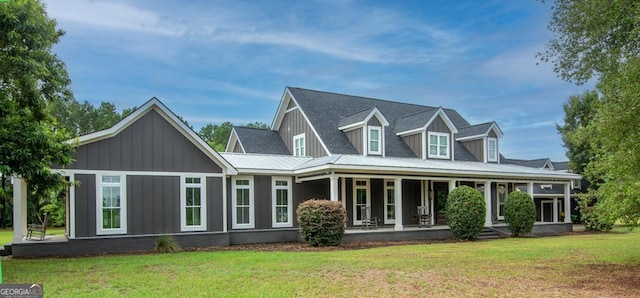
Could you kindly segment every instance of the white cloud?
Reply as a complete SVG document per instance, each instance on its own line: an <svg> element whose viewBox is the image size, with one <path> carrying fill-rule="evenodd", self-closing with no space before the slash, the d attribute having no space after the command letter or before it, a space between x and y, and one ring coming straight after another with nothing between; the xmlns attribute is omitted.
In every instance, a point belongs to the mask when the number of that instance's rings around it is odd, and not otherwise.
<svg viewBox="0 0 640 298"><path fill-rule="evenodd" d="M184 29L176 26L169 26L161 19L160 15L154 12L137 8L131 5L110 1L94 1L72 0L66 0L64 1L47 1L47 11L50 17L54 18L61 22L67 22L82 26L92 26L116 30L122 30L173 36L179 36L183 34Z"/></svg>

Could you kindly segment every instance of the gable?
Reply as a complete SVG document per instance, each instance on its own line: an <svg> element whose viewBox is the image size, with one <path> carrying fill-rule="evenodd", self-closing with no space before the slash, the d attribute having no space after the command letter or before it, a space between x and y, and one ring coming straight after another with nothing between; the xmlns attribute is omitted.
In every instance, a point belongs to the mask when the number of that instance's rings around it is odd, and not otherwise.
<svg viewBox="0 0 640 298"><path fill-rule="evenodd" d="M113 136L81 145L77 149L74 157L75 161L66 168L73 169L100 170L129 171L196 172L221 173L223 169L214 162L166 120L156 111L152 109L147 113Z"/></svg>
<svg viewBox="0 0 640 298"><path fill-rule="evenodd" d="M427 131L432 132L451 133L451 131L445 122L439 114L431 123L427 128Z"/></svg>
<svg viewBox="0 0 640 298"><path fill-rule="evenodd" d="M243 150L242 145L239 140L235 128L233 128L226 146L225 151L226 152L228 152L245 153L244 148Z"/></svg>

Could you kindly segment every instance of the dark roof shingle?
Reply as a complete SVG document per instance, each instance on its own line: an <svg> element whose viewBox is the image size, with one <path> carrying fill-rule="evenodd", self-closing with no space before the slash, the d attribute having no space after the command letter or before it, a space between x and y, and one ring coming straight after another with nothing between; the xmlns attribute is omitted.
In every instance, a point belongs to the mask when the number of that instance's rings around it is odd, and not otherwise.
<svg viewBox="0 0 640 298"><path fill-rule="evenodd" d="M282 140L278 132L262 128L254 128L234 126L234 129L246 153L280 154L285 155L291 154Z"/></svg>

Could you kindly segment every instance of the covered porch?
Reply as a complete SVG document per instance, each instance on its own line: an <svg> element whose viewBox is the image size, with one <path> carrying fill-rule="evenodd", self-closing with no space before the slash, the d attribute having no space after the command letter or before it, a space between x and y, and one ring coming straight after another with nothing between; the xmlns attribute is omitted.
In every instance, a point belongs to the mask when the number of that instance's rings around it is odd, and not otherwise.
<svg viewBox="0 0 640 298"><path fill-rule="evenodd" d="M551 179L532 179L496 177L481 177L423 176L395 174L379 174L373 173L361 174L341 172L335 172L296 178L297 183L322 180L328 183L328 193L326 197L333 201L340 201L347 211L347 226L349 233L358 233L363 224L363 217L367 219L362 210L368 209L371 217L377 220L376 225L378 231L411 231L448 229L445 212L446 199L450 191L457 187L464 185L475 188L482 193L487 207L485 215L485 227L504 227L504 203L508 194L514 191L526 191L535 200L538 217L536 225L553 223L558 224L571 223L570 206L570 181ZM540 199L534 195L535 188L552 183L564 187L562 196L543 200L546 203L540 203ZM418 208L426 209L429 215L430 227L419 226Z"/></svg>

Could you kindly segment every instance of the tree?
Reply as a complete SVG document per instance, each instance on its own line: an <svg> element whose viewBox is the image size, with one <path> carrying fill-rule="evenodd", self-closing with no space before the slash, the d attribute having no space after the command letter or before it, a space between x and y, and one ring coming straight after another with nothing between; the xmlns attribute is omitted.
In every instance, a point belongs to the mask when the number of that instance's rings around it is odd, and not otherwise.
<svg viewBox="0 0 640 298"><path fill-rule="evenodd" d="M581 84L594 77L598 77L603 74L615 72L630 57L638 57L640 53L640 28L638 24L638 17L640 13L640 2L633 0L614 0L610 1L594 0L556 0L551 2L552 15L548 27L554 34L554 38L548 43L546 51L542 53L538 53L538 57L544 61L551 61L554 66L554 71L564 80Z"/></svg>
<svg viewBox="0 0 640 298"><path fill-rule="evenodd" d="M563 125L556 125L558 131L562 137L563 145L567 150L566 155L569 159L569 167L574 173L583 174L586 166L595 157L595 152L591 145L590 136L586 135L583 130L591 121L595 117L596 105L599 100L597 91L587 91L581 95L575 95L570 97L568 101L563 106L565 116Z"/></svg>
<svg viewBox="0 0 640 298"><path fill-rule="evenodd" d="M637 22L640 18L640 2L632 0L614 0L610 1L592 0L583 1L573 0L555 0L552 6L553 12L549 28L555 35L548 45L547 50L538 56L544 61L552 61L556 72L563 79L581 84L592 78L599 79L598 88L602 96L596 107L592 121L583 129L595 153L592 160L585 166L585 174L589 177L602 177L603 181L597 190L592 189L590 195L597 198L602 210L613 213L614 217L624 219L628 224L636 225L640 219L640 174L637 170L640 166L640 118L636 116L640 110L640 101L636 98L640 92L640 27Z"/></svg>
<svg viewBox="0 0 640 298"><path fill-rule="evenodd" d="M226 145L232 130L233 126L232 122L225 122L219 125L215 124L208 124L200 129L198 133L209 145L217 151L220 152L224 151L226 149Z"/></svg>
<svg viewBox="0 0 640 298"><path fill-rule="evenodd" d="M66 141L71 137L56 121L51 115L49 105L55 102L68 100L73 97L69 87L70 81L63 62L52 51L52 46L58 42L63 32L56 29L56 22L48 17L42 3L36 0L17 0L0 3L0 128L0 170L3 176L17 175L25 178L33 191L41 195L66 183L59 174L50 171L51 164L66 165L70 163L73 146Z"/></svg>
<svg viewBox="0 0 640 298"><path fill-rule="evenodd" d="M125 109L121 114L117 112L114 104L107 102L101 102L100 106L97 108L87 101L80 103L74 99L66 101L59 101L51 104L51 109L53 116L57 119L58 123L73 135L78 136L109 128L136 109Z"/></svg>

